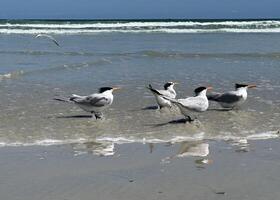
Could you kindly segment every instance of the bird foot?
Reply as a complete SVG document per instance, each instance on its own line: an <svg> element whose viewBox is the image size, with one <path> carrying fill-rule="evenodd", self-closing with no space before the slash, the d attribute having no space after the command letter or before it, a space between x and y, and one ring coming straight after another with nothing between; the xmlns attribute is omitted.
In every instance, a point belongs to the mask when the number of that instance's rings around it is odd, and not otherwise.
<svg viewBox="0 0 280 200"><path fill-rule="evenodd" d="M104 120L105 118L103 114L101 113L92 113L93 115L91 116L97 120Z"/></svg>
<svg viewBox="0 0 280 200"><path fill-rule="evenodd" d="M194 122L197 118L196 117L192 118L189 116L187 116L186 119L186 123L189 122L190 123Z"/></svg>

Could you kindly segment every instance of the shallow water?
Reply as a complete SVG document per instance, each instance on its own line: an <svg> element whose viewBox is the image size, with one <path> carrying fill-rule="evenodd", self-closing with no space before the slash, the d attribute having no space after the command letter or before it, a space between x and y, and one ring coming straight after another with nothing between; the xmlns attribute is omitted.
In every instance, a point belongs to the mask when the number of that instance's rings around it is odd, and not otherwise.
<svg viewBox="0 0 280 200"><path fill-rule="evenodd" d="M280 109L280 82L279 78L280 72L279 66L280 56L280 33L168 33L162 32L146 33L131 33L110 32L86 34L82 33L53 35L59 42L61 47L55 46L50 40L34 38L35 35L19 33L8 34L4 33L0 34L0 94L1 98L0 133L0 145L28 145L35 144L44 145L61 143L90 142L96 141L101 142L154 142L211 139L267 138L278 137ZM179 97L191 96L194 88L201 85L212 85L216 91L225 91L233 89L233 85L237 82L257 84L257 88L249 91L247 102L237 111L224 112L216 110L220 106L211 102L210 110L204 113L194 113L200 123L189 124L181 123L167 123L182 118L177 109L159 111L143 108L155 105L155 100L145 86L151 83L157 88L161 87L167 81L177 81L181 83L176 88ZM52 97L67 96L73 93L84 95L96 92L100 86L121 86L123 90L116 92L114 102L110 109L104 112L106 120L98 122L88 117L86 113L73 105L53 101Z"/></svg>

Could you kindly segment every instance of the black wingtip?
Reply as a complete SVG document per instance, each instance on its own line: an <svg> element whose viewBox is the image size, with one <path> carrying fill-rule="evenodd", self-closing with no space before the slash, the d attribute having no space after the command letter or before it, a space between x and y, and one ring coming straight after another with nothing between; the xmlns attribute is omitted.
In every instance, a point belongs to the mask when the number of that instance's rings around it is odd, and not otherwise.
<svg viewBox="0 0 280 200"><path fill-rule="evenodd" d="M55 41L53 42L59 47L60 47L59 43Z"/></svg>
<svg viewBox="0 0 280 200"><path fill-rule="evenodd" d="M153 88L151 84L147 85L149 86L146 86L147 89L152 90Z"/></svg>
<svg viewBox="0 0 280 200"><path fill-rule="evenodd" d="M153 88L151 84L149 84L147 88L152 92L158 95L163 95L155 89Z"/></svg>

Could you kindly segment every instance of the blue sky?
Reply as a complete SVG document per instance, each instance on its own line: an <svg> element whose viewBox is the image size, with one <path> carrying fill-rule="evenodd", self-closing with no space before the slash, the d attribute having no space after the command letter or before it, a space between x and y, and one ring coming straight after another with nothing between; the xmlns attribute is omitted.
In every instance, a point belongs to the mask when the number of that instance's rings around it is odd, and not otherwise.
<svg viewBox="0 0 280 200"><path fill-rule="evenodd" d="M0 0L0 18L5 19L20 19L24 18L43 19L113 19L115 18L120 19L159 18L200 18L204 19L219 18L280 18L280 0Z"/></svg>

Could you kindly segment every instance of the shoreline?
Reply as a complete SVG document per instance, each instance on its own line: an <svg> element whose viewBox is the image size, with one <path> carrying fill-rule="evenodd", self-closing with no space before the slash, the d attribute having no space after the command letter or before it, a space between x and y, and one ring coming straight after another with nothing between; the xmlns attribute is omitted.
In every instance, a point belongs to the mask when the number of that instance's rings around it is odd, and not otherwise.
<svg viewBox="0 0 280 200"><path fill-rule="evenodd" d="M131 200L148 199L248 199L260 199L273 200L278 198L280 194L278 187L280 180L277 176L280 164L280 139L275 139L250 141L245 145L214 141L206 141L209 145L209 154L205 156L191 156L183 153L189 152L193 143L185 144L182 149L182 143L174 144L169 143L161 144L128 144L116 145L116 154L107 157L94 155L89 145L82 154L77 154L78 148L72 145L13 147L4 147L0 148L1 171L0 175L1 181L0 192L2 198L7 200L59 199L71 200L81 199L85 200L90 199L127 199ZM179 152L184 156L177 156ZM203 161L208 159L208 163Z"/></svg>

